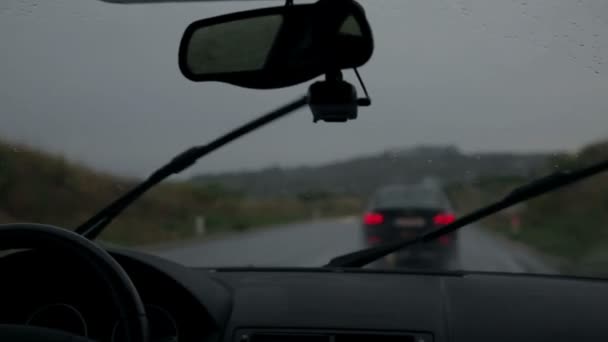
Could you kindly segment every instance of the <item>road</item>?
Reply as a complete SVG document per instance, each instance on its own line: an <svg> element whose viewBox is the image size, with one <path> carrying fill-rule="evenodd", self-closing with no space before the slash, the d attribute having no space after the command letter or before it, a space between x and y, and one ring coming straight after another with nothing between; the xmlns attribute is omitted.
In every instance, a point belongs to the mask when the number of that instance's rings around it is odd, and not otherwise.
<svg viewBox="0 0 608 342"><path fill-rule="evenodd" d="M309 267L322 266L335 256L363 248L363 242L358 221L352 218L347 218L320 222L296 224L253 231L227 237L214 239L153 251L156 254L189 266L286 266ZM453 260L448 267L452 269L483 271L553 273L552 269L530 250L506 239L492 234L476 226L469 226L460 230L458 260Z"/></svg>

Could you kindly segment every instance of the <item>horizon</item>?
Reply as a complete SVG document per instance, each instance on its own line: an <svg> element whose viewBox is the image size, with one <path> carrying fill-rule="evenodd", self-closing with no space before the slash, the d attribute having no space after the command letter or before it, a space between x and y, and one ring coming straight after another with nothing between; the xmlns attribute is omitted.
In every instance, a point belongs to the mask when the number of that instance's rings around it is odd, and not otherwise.
<svg viewBox="0 0 608 342"><path fill-rule="evenodd" d="M533 151L495 150L469 151L464 150L454 145L439 145L425 144L397 147L393 147L369 153L361 154L356 154L349 157L324 161L318 163L286 165L270 164L254 168L248 168L217 170L192 174L189 169L184 170L184 173L172 176L171 178L187 181L199 177L209 177L236 174L256 173L274 169L288 170L321 168L338 164L351 162L355 160L378 157L388 153L406 153L420 149L450 149L455 148L458 153L464 156L487 155L541 156L548 156L560 154L575 154L582 149L587 147L604 141L593 141L576 150L571 151L563 150ZM14 153L18 153L25 149L36 153L40 153L51 158L61 158L73 165L84 167L92 171L123 178L141 179L148 175L141 176L117 173L110 170L105 170L78 160L74 160L63 155L24 143L11 143L0 137L0 143L9 146L13 145ZM195 165L203 162L205 158L203 156ZM221 149L213 154L221 153ZM149 170L150 173L155 170ZM604 140L608 143L608 139Z"/></svg>

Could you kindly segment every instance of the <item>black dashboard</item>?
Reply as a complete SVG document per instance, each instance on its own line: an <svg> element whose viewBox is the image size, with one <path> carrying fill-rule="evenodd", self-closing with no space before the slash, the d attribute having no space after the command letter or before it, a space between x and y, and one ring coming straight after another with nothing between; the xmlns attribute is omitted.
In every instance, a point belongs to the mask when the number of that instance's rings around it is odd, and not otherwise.
<svg viewBox="0 0 608 342"><path fill-rule="evenodd" d="M403 341L506 341L608 341L608 282L543 277L479 274L443 275L421 274L321 272L239 272L216 272L217 277L235 289L234 307L227 331L233 336L224 341L238 341L238 330L245 327L267 331L299 328L301 334L339 329L344 333L359 333L353 341L384 341L381 334L401 334ZM373 338L361 333L374 333Z"/></svg>
<svg viewBox="0 0 608 342"><path fill-rule="evenodd" d="M474 273L414 273L367 270L350 271L325 269L192 269L141 253L113 250L112 254L131 277L148 309L153 341L297 342L368 342L519 341L608 341L608 282L578 278ZM88 280L86 269L79 268L79 263L57 254L48 255L41 251L27 251L0 258L2 277L0 296L0 322L24 324L39 312L53 308L49 316L66 330L79 326L75 317L69 324L57 317L71 317L68 311L76 310L86 323L86 334L95 340L108 341L116 340L117 321L107 296L98 285ZM33 321L49 324L53 320L37 318Z"/></svg>
<svg viewBox="0 0 608 342"><path fill-rule="evenodd" d="M109 290L94 281L93 273L77 260L69 260L67 255L36 250L12 254L0 259L1 284L0 289L0 323L33 325L63 330L99 341L122 341L122 331L116 310L111 303ZM145 305L152 337L151 342L160 341L203 341L213 339L218 330L217 324L206 308L204 298L196 297L198 291L202 290L213 297L213 292L201 285L206 281L197 281L197 272L179 273L185 269L171 263L171 271L167 273L162 260L155 260L153 265L123 254L114 254L116 259L127 272L138 291ZM188 289L183 284L199 284L199 290ZM209 282L208 277L201 273L202 278ZM214 317L222 317L220 313L213 313Z"/></svg>

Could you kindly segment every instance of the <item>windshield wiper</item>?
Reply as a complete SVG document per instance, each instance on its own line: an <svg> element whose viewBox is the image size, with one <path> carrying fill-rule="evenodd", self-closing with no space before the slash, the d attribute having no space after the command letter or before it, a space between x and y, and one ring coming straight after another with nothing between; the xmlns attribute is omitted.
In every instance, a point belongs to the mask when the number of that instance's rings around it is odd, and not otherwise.
<svg viewBox="0 0 608 342"><path fill-rule="evenodd" d="M575 171L560 171L541 178L514 189L510 193L500 200L489 205L476 210L441 228L414 238L405 240L401 240L391 243L384 244L343 255L334 258L324 267L361 267L398 250L420 243L426 243L446 234L453 232L460 228L512 206L525 201L608 170L608 159L588 167L579 169Z"/></svg>
<svg viewBox="0 0 608 342"><path fill-rule="evenodd" d="M308 97L304 96L296 100L267 114L263 115L236 129L225 134L205 145L194 146L179 154L168 163L154 172L145 180L114 201L76 228L75 232L91 239L95 238L107 225L125 209L139 198L151 188L170 176L179 173L192 165L200 158L225 145L232 141L241 137L271 122L295 111L307 105L308 103Z"/></svg>

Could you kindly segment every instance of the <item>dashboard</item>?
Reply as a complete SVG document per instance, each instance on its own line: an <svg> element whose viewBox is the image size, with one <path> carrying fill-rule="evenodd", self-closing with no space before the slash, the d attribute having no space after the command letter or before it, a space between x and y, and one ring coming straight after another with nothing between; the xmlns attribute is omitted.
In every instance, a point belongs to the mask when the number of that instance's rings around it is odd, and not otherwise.
<svg viewBox="0 0 608 342"><path fill-rule="evenodd" d="M112 249L111 253L131 277L147 307L153 341L298 342L416 342L526 341L539 342L608 341L608 281L549 276L515 275L492 273L430 273L386 272L374 270L290 269L257 269L251 268L205 269L188 268L156 257L129 251ZM0 323L28 324L52 327L86 335L96 341L120 341L120 325L106 293L87 276L87 271L76 260L66 260L64 256L37 251L27 251L0 258L1 283L0 300Z"/></svg>
<svg viewBox="0 0 608 342"><path fill-rule="evenodd" d="M68 260L66 256L53 252L29 251L0 258L1 283L0 288L0 323L30 325L58 329L99 341L124 341L122 326L118 319L118 314L112 304L108 290L95 282L93 273L77 260ZM138 290L146 309L150 330L151 342L164 341L205 341L214 330L214 323L202 303L172 277L155 268L126 257L116 256Z"/></svg>

